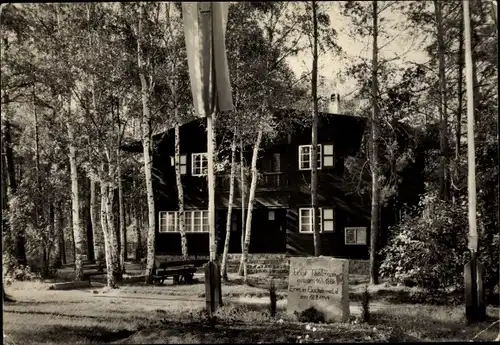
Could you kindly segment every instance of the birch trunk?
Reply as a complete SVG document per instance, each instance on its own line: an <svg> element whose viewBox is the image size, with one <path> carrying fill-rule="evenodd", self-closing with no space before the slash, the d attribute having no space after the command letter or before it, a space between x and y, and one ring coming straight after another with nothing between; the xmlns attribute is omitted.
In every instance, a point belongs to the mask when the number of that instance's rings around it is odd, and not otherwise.
<svg viewBox="0 0 500 345"><path fill-rule="evenodd" d="M136 239L137 243L136 244L135 255L135 259L137 262L140 261L142 255L141 254L141 244L142 240L141 237L141 233L139 225L139 222L137 208L133 203L132 208L133 215L132 213L133 219L134 228L136 235Z"/></svg>
<svg viewBox="0 0 500 345"><path fill-rule="evenodd" d="M100 216L101 228L103 232L104 244L104 248L106 261L107 279L107 286L111 288L115 288L116 286L115 276L113 274L113 260L112 255L109 235L107 215L108 193L108 186L102 177L100 180L101 207Z"/></svg>
<svg viewBox="0 0 500 345"><path fill-rule="evenodd" d="M229 199L228 204L228 208L226 222L226 234L222 259L221 270L221 275L224 280L228 282L227 269L227 258L229 250L231 230L231 220L233 203L234 193L234 184L236 169L236 130L234 130L233 138L231 148L231 159L230 182Z"/></svg>
<svg viewBox="0 0 500 345"><path fill-rule="evenodd" d="M152 168L151 145L150 113L149 104L149 87L146 80L145 69L143 60L141 44L142 34L142 18L144 10L140 4L140 12L137 37L137 57L140 81L141 83L141 96L143 109L142 128L142 137L144 160L145 180L147 192L148 218L147 254L147 259L145 273L145 278L147 283L151 283L151 276L153 272L155 251L155 210L152 180Z"/></svg>
<svg viewBox="0 0 500 345"><path fill-rule="evenodd" d="M261 128L259 129L256 141L254 145L251 165L252 179L249 193L248 208L246 221L245 238L244 248L241 260L242 260L244 278L245 284L247 281L247 259L249 248L251 236L251 231L252 213L253 209L258 176L257 165L258 156L263 133Z"/></svg>
<svg viewBox="0 0 500 345"><path fill-rule="evenodd" d="M59 212L60 218L60 244L61 258L62 264L67 264L66 246L64 230L65 228L65 216L63 206L61 201L60 201L58 206L60 213Z"/></svg>
<svg viewBox="0 0 500 345"><path fill-rule="evenodd" d="M377 78L378 68L378 23L377 0L372 1L373 11L372 16L373 21L372 76L372 117L371 121L372 143L372 155L371 159L372 181L371 223L370 250L370 284L378 284L378 273L377 252L379 232L380 204L379 169L379 121L378 94L378 82Z"/></svg>
<svg viewBox="0 0 500 345"><path fill-rule="evenodd" d="M84 251L84 236L83 229L81 225L80 215L79 211L80 207L79 203L78 178L75 141L71 117L69 117L67 121L67 126L69 141L69 154L71 182L72 221L73 233L75 249L74 255L75 261L75 280L83 280L83 264L82 259ZM70 98L70 106L69 108L71 116L71 95Z"/></svg>
<svg viewBox="0 0 500 345"><path fill-rule="evenodd" d="M188 247L187 238L185 230L184 207L184 194L182 182L181 178L180 161L180 141L179 124L175 124L175 158L174 156L175 163L176 181L178 196L178 205L179 211L178 216L179 228L181 237L181 241L182 255L184 260L188 260ZM177 108L174 110L175 114L175 118L177 118Z"/></svg>
<svg viewBox="0 0 500 345"><path fill-rule="evenodd" d="M313 25L313 51L312 74L312 94L313 108L311 142L312 146L311 155L311 201L313 212L313 228L314 254L316 256L321 256L321 251L319 215L317 188L318 189L318 139L317 135L318 129L318 105L317 90L318 68L318 33L316 7L316 1L312 1Z"/></svg>
<svg viewBox="0 0 500 345"><path fill-rule="evenodd" d="M139 218L140 216L140 211L139 207L136 202L131 204L131 209L132 213L134 229L136 236L136 242L137 240L135 251L135 257L136 261L140 261L142 257L142 243L141 228L142 220L141 222ZM134 178L133 185L133 189L135 192L136 188L136 181Z"/></svg>
<svg viewBox="0 0 500 345"><path fill-rule="evenodd" d="M116 281L121 280L122 276L120 268L120 251L119 251L117 234L115 226L115 219L113 211L114 191L111 185L108 185L108 192L106 208L106 215L109 243L111 249L112 267L114 277Z"/></svg>
<svg viewBox="0 0 500 345"><path fill-rule="evenodd" d="M104 259L104 254L102 244L103 246L103 238L102 229L99 228L97 209L96 194L96 181L91 178L90 181L90 217L92 226L93 236L93 243L95 259L101 263Z"/></svg>
<svg viewBox="0 0 500 345"><path fill-rule="evenodd" d="M241 227L242 231L241 238L241 256L243 257L245 238L245 190L246 186L245 181L246 181L245 176L244 158L243 143L242 139L240 139L240 173L241 205ZM243 276L243 259L240 259L240 265L238 271L238 276Z"/></svg>
<svg viewBox="0 0 500 345"><path fill-rule="evenodd" d="M440 195L442 199L446 201L449 200L450 193L449 188L449 168L448 141L447 108L446 82L445 69L445 49L443 27L442 19L441 0L434 0L436 23L438 47L439 67L440 101L439 107L440 127L440 148L441 154L440 169L440 173L439 177L440 181Z"/></svg>
<svg viewBox="0 0 500 345"><path fill-rule="evenodd" d="M120 245L120 251L119 255L120 259L119 264L120 262L120 270L121 274L125 274L125 262L127 258L127 245L126 230L124 209L123 196L123 191L121 171L121 162L119 159L117 172L118 176L118 184L119 218Z"/></svg>
<svg viewBox="0 0 500 345"><path fill-rule="evenodd" d="M60 202L56 202L54 206L54 235L55 239L54 244L54 253L53 257L54 259L52 265L55 268L60 268L62 265L61 252L62 248L61 243L61 234L63 231L61 221L61 215Z"/></svg>

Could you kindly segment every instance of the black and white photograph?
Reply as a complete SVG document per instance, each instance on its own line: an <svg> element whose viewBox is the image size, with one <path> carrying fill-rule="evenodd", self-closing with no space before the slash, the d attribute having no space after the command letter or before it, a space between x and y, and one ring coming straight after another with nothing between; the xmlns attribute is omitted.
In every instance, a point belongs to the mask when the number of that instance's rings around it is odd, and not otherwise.
<svg viewBox="0 0 500 345"><path fill-rule="evenodd" d="M1 92L1 183L3 343L7 345L42 344L210 344L420 342L500 342L500 118L498 106L498 32L496 0L400 0L314 1L265 1L177 2L155 1L80 2L13 2L0 4Z"/></svg>

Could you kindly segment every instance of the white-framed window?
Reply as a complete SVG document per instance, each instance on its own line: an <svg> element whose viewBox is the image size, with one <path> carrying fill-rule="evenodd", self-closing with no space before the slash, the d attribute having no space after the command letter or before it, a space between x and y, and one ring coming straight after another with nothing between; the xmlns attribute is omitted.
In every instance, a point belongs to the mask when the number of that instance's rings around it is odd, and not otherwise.
<svg viewBox="0 0 500 345"><path fill-rule="evenodd" d="M208 216L208 210L189 210L184 212L184 224L186 232L196 233L200 233L209 232ZM180 231L179 224L179 220L178 211L160 211L159 214L159 233L178 232Z"/></svg>
<svg viewBox="0 0 500 345"><path fill-rule="evenodd" d="M333 208L323 208L322 211L322 217L321 228L322 232L334 232L335 230L335 209Z"/></svg>
<svg viewBox="0 0 500 345"><path fill-rule="evenodd" d="M207 174L208 163L207 154L208 153L193 153L192 156L192 176L203 176Z"/></svg>
<svg viewBox="0 0 500 345"><path fill-rule="evenodd" d="M367 243L367 228L365 227L346 227L345 230L345 244L352 245L366 245Z"/></svg>
<svg viewBox="0 0 500 345"><path fill-rule="evenodd" d="M314 209L312 208L300 208L299 211L299 232L304 233L313 233L313 215ZM322 224L321 217L321 208L320 211L320 232L321 230L321 222Z"/></svg>
<svg viewBox="0 0 500 345"><path fill-rule="evenodd" d="M271 210L269 211L268 212L268 220L275 220L275 211Z"/></svg>
<svg viewBox="0 0 500 345"><path fill-rule="evenodd" d="M320 228L320 232L335 232L335 208L320 208L320 223L319 221ZM299 232L304 233L313 233L313 228L312 224L313 220L313 208L299 208Z"/></svg>
<svg viewBox="0 0 500 345"><path fill-rule="evenodd" d="M173 211L163 211L159 212L159 233L173 232L177 232L178 230L178 225L177 212Z"/></svg>
<svg viewBox="0 0 500 345"><path fill-rule="evenodd" d="M185 175L187 172L187 156L185 155L180 155L180 171L181 175ZM170 157L171 165L172 166L175 168L175 157L173 156Z"/></svg>
<svg viewBox="0 0 500 345"><path fill-rule="evenodd" d="M323 167L333 167L334 165L334 146L331 144L327 144L323 145L323 150L322 155L323 153Z"/></svg>
<svg viewBox="0 0 500 345"><path fill-rule="evenodd" d="M300 145L299 148L299 170L311 170L312 152L312 145ZM318 169L321 169L322 165L322 145L318 143L317 158L318 161L317 165Z"/></svg>

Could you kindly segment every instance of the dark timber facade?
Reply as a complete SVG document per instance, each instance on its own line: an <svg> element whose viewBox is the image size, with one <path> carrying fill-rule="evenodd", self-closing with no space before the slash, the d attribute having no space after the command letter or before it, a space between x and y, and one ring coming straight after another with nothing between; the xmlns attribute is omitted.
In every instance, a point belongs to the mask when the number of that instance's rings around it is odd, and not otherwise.
<svg viewBox="0 0 500 345"><path fill-rule="evenodd" d="M310 159L311 129L309 125L291 120L295 116L288 116L290 124L286 131L271 143L262 145L258 162L259 176L253 214L250 253L280 253L290 255L313 255L313 236L311 230ZM370 202L346 190L343 178L344 162L347 156L357 154L366 124L366 119L351 116L321 113L318 131L319 154L318 159L318 198L321 211L321 246L323 255L355 259L368 259L370 212ZM203 154L207 151L205 120L199 119L180 126L180 144L182 179L184 190L185 217L189 255L208 255L209 241L207 218L208 202L207 179L203 172L206 162ZM181 253L181 244L177 221L178 202L173 161L174 151L174 129L154 137L155 145L153 168L157 232L156 251L158 255L177 255ZM222 173L216 173L216 228L218 252L222 254L226 232L226 222L229 193L229 173L229 167ZM236 174L229 253L241 253L242 214L241 210L240 173L239 168ZM252 158L252 146L243 150L248 169ZM245 211L246 211L251 174L245 182L246 190ZM127 146L126 151L141 152L140 146Z"/></svg>

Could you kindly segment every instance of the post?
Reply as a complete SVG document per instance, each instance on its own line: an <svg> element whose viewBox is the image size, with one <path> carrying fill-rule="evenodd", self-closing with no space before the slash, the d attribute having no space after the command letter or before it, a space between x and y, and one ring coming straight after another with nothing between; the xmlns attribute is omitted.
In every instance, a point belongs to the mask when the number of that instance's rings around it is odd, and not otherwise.
<svg viewBox="0 0 500 345"><path fill-rule="evenodd" d="M469 322L473 322L483 320L485 316L484 299L482 288L482 267L477 258L478 241L476 217L476 185L475 162L474 127L474 103L472 54L469 0L464 0L463 3L465 52L467 96L467 138L468 160L468 194L469 242L468 247L471 252L471 261L466 264L464 270L466 310L466 317Z"/></svg>
<svg viewBox="0 0 500 345"><path fill-rule="evenodd" d="M208 212L209 234L209 243L210 261L215 262L216 258L216 251L217 251L215 239L215 193L214 150L214 114L207 115L207 158L208 162L207 166L208 184Z"/></svg>

